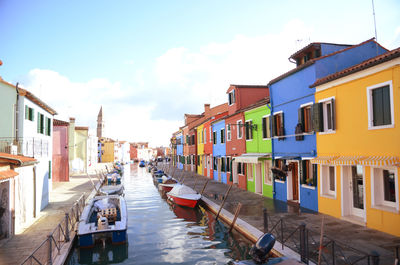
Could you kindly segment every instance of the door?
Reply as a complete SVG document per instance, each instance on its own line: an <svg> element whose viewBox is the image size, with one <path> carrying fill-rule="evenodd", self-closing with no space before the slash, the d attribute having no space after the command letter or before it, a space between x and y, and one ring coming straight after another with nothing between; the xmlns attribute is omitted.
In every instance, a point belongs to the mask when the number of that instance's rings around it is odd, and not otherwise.
<svg viewBox="0 0 400 265"><path fill-rule="evenodd" d="M218 181L221 182L221 158L217 158L218 164L217 166L218 170Z"/></svg>
<svg viewBox="0 0 400 265"><path fill-rule="evenodd" d="M62 126L55 126L53 132L53 151L52 162L53 176L52 180L56 182L63 181L69 181L69 176L68 143L68 134L67 127Z"/></svg>
<svg viewBox="0 0 400 265"><path fill-rule="evenodd" d="M257 163L256 165L256 169L255 184L255 192L259 194L262 194L262 176L261 163Z"/></svg>
<svg viewBox="0 0 400 265"><path fill-rule="evenodd" d="M363 167L359 165L355 166L351 166L351 178L349 178L350 182L349 185L350 189L351 209L352 215L358 216L363 218L364 214L364 190L363 171Z"/></svg>
<svg viewBox="0 0 400 265"><path fill-rule="evenodd" d="M299 196L298 189L299 189L298 182L298 164L297 162L293 162L288 166L290 166L292 170L292 191L293 197L292 195L293 200L297 201L299 200Z"/></svg>

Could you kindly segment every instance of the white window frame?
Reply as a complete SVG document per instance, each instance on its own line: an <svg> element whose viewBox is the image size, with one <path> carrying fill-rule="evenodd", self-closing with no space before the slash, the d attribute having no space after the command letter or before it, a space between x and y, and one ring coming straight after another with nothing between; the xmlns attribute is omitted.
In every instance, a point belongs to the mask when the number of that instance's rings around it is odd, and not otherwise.
<svg viewBox="0 0 400 265"><path fill-rule="evenodd" d="M394 118L394 113L393 92L393 87L392 80L384 82L374 85L370 86L366 88L367 92L367 97L368 117L368 128L369 130L380 129L389 128L393 128L395 124L394 122L395 116ZM391 120L391 124L388 125L376 126L373 125L373 115L372 96L372 92L374 89L382 87L388 85L389 85L390 99Z"/></svg>
<svg viewBox="0 0 400 265"><path fill-rule="evenodd" d="M206 128L203 129L203 133L204 137L203 135L204 139L203 143L206 143Z"/></svg>
<svg viewBox="0 0 400 265"><path fill-rule="evenodd" d="M371 207L377 209L398 213L399 213L399 204L398 173L396 167L371 167ZM383 175L383 170L389 170L394 172L395 176L395 197L396 201L394 202L385 201L384 198ZM378 169L380 172L377 174Z"/></svg>
<svg viewBox="0 0 400 265"><path fill-rule="evenodd" d="M329 165L320 165L320 170L319 174L320 178L320 195L323 197L332 198L336 199L337 191L338 187L337 186L337 170L335 165L331 165L327 164ZM335 191L331 191L330 189L329 176L329 167L333 167L334 169L334 179Z"/></svg>
<svg viewBox="0 0 400 265"><path fill-rule="evenodd" d="M212 134L212 129L210 125L209 129L210 133L210 143L213 143Z"/></svg>
<svg viewBox="0 0 400 265"><path fill-rule="evenodd" d="M322 99L317 102L323 104L323 126L324 131L322 132L318 132L319 135L336 133L336 127L335 125L335 130L331 129L328 130L327 127L327 119L326 104L330 102L333 98L336 105L336 101L334 96L331 97ZM334 112L332 119L333 119L332 122L336 122L336 111ZM334 106L335 110L336 110L336 106Z"/></svg>
<svg viewBox="0 0 400 265"><path fill-rule="evenodd" d="M235 99L235 91L234 89L228 93L228 105L230 106L234 104L235 104L236 100ZM230 100L231 97L232 99L231 102L229 102ZM231 96L232 94L232 97Z"/></svg>
<svg viewBox="0 0 400 265"><path fill-rule="evenodd" d="M246 139L246 142L251 141L253 141L253 137L252 126L250 127L251 139ZM252 124L252 119L248 119L250 120L245 120L245 128L246 128L246 124L247 122L251 122ZM245 139L246 137L246 130L245 131Z"/></svg>
<svg viewBox="0 0 400 265"><path fill-rule="evenodd" d="M243 137L243 121L241 120L239 120L236 122L237 126L237 139L242 139ZM239 138L239 133L241 133L241 135Z"/></svg>
<svg viewBox="0 0 400 265"><path fill-rule="evenodd" d="M228 124L226 126L226 139L227 141L231 141L231 137L232 139L231 135L232 133L231 126L232 125Z"/></svg>
<svg viewBox="0 0 400 265"><path fill-rule="evenodd" d="M265 138L263 136L263 140L268 140L272 138L271 135L271 128L269 128L269 131L270 137L268 138L269 137ZM261 118L263 119L264 118L268 118L268 116L270 120L271 118L271 114L267 114L269 115L265 115ZM266 129L267 129L268 132L268 125ZM262 123L261 121L261 125L262 127ZM270 123L269 126L271 126ZM263 128L261 129L263 130ZM263 133L263 131L261 132Z"/></svg>

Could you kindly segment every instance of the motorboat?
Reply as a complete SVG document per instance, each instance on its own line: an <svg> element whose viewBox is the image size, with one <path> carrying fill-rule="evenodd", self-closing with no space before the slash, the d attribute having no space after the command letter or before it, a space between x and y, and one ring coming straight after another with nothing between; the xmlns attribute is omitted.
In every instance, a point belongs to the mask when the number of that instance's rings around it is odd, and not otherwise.
<svg viewBox="0 0 400 265"><path fill-rule="evenodd" d="M117 195L110 195L106 196L97 196L90 200L88 204L83 209L78 226L78 239L80 247L93 247L97 241L103 242L103 246L108 241L114 244L121 244L127 242L127 206L124 197Z"/></svg>
<svg viewBox="0 0 400 265"><path fill-rule="evenodd" d="M197 205L198 202L201 198L201 194L199 194L193 189L183 184L179 183L175 184L171 191L167 193L168 200L169 200L181 206L183 206L193 208Z"/></svg>
<svg viewBox="0 0 400 265"><path fill-rule="evenodd" d="M124 191L124 187L123 184L119 184L115 185L102 185L104 186L100 187L99 192L101 195L111 195L113 194L122 195Z"/></svg>
<svg viewBox="0 0 400 265"><path fill-rule="evenodd" d="M178 182L177 180L167 175L165 175L161 177L162 182L159 185L164 192L168 192L172 190L173 188Z"/></svg>
<svg viewBox="0 0 400 265"><path fill-rule="evenodd" d="M143 160L141 160L139 164L139 167L145 167L145 161Z"/></svg>
<svg viewBox="0 0 400 265"><path fill-rule="evenodd" d="M116 172L112 173L107 174L107 181L109 184L114 183L118 184L121 183L121 178L122 178L120 174Z"/></svg>

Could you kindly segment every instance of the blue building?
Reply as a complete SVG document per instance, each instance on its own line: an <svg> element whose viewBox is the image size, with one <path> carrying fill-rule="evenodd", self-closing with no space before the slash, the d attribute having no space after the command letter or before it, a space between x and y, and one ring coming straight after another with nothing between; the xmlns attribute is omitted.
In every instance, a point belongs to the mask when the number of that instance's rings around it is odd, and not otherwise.
<svg viewBox="0 0 400 265"><path fill-rule="evenodd" d="M225 183L227 183L227 177L226 172L227 172L226 145L226 141L225 120L221 119L217 120L211 124L212 128L213 136L212 135L213 143L213 176L214 180Z"/></svg>
<svg viewBox="0 0 400 265"><path fill-rule="evenodd" d="M272 110L271 115L271 129L274 165L273 169L274 177L274 198L283 201L291 201L305 208L318 211L317 167L309 161L317 156L316 143L316 133L335 133L334 106L334 98L330 99L329 104L316 103L314 98L315 88L308 87L318 79L388 51L371 39L357 45L344 45L324 43L312 43L290 56L289 60L296 64L296 68L270 81L269 85Z"/></svg>
<svg viewBox="0 0 400 265"><path fill-rule="evenodd" d="M183 137L182 132L179 132L176 136L177 154L176 154L178 158L177 165L178 169L183 169L184 161L185 159L183 155Z"/></svg>

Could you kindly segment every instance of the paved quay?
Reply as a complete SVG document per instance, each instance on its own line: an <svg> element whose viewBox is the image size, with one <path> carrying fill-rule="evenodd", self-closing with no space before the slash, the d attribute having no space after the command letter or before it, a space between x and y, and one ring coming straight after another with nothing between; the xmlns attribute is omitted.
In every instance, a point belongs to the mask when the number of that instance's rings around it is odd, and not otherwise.
<svg viewBox="0 0 400 265"><path fill-rule="evenodd" d="M56 227L65 216L65 212L67 212L81 195L85 193L89 195L93 189L92 181L85 175L81 175L79 176L71 176L69 182L54 182L52 191L50 193L48 206L42 211L37 219L32 225L25 229L22 233L15 235L11 238L0 243L0 265L14 265L21 264L47 237ZM94 176L92 176L92 180L96 184L100 181Z"/></svg>
<svg viewBox="0 0 400 265"><path fill-rule="evenodd" d="M353 261L375 251L379 254L379 264L394 264L395 252L392 245L400 245L400 238L360 225L319 213L314 212L285 203L261 196L252 192L245 191L233 186L225 201L224 209L233 214L239 202L242 204L238 217L261 231L264 231L264 226L263 209L267 208L269 231L281 218L283 222L284 239L292 232L302 224L306 224L308 230L309 242L309 249L316 251L310 256L318 258L318 250L320 238L321 224L322 219L324 219L324 238L323 242L326 243L331 239L335 241L336 264L343 264L345 263L341 255L345 256L347 261ZM220 206L230 185L212 180L209 181L202 195ZM169 172L174 172L174 176L178 179L184 178L184 184L189 186L200 192L208 178L193 172L189 172L171 168ZM295 240L299 245L299 230L286 243L295 246ZM332 244L328 244L323 252L327 260L331 258L331 252ZM280 224L278 224L272 233L276 236L278 241L280 241Z"/></svg>

